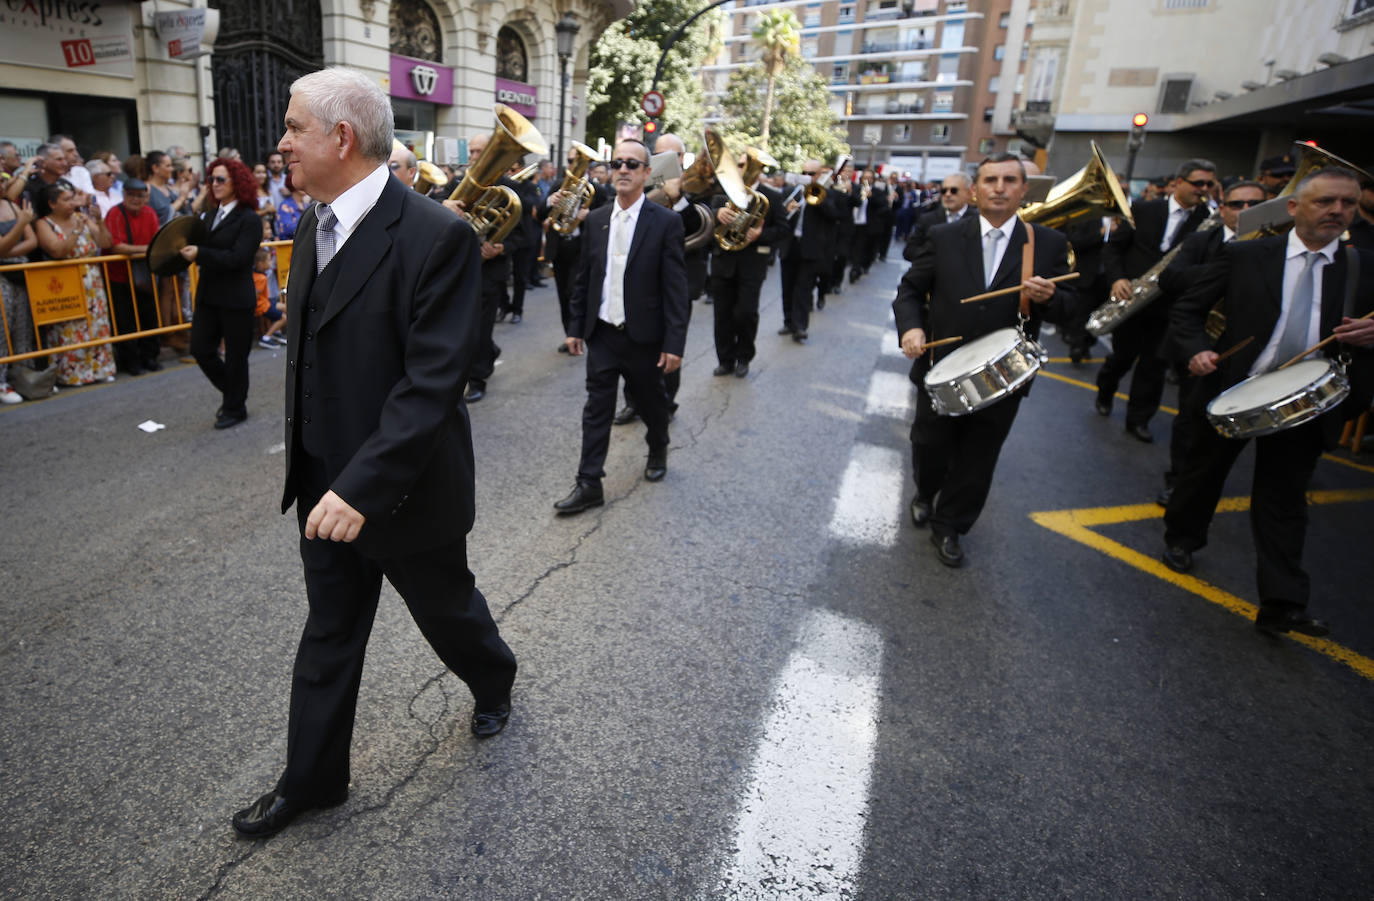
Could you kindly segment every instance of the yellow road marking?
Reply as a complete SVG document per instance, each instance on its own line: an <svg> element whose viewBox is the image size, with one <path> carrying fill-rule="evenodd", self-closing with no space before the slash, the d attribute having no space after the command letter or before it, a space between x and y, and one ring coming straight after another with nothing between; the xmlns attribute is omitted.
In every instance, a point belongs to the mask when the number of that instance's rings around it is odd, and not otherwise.
<svg viewBox="0 0 1374 901"><path fill-rule="evenodd" d="M1040 376L1096 392L1098 390L1096 385L1076 379L1047 371L1042 368L1039 372ZM1337 463L1358 470L1374 474L1374 466L1362 464L1327 453L1322 455L1321 459ZM1158 410L1176 416L1179 410L1167 406L1161 405ZM1113 397L1125 401L1130 400L1126 394L1117 391ZM1051 362L1055 362L1052 358Z"/></svg>
<svg viewBox="0 0 1374 901"><path fill-rule="evenodd" d="M1257 606L1195 576L1175 572L1156 559L1093 531L1093 527L1162 518L1163 510L1154 503L1122 506L1033 512L1029 517L1039 525L1087 546L1200 597L1246 619L1253 620L1257 612ZM1349 667L1364 677L1374 681L1374 660L1327 639L1290 634L1290 638ZM1374 501L1374 489L1326 490L1308 492L1308 502L1313 505ZM1217 508L1217 512L1242 512L1250 509L1249 497L1223 498Z"/></svg>

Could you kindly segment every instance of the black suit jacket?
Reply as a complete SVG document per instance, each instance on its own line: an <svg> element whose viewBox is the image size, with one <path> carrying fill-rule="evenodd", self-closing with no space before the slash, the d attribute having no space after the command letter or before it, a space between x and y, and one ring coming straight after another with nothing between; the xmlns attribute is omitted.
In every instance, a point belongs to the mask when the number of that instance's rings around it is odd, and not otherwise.
<svg viewBox="0 0 1374 901"><path fill-rule="evenodd" d="M790 229L795 230L797 216L802 216L802 235L798 238L794 233L790 243L788 253L806 260L830 261L838 245L838 222L842 216L850 217L852 222L850 196L834 190L828 190L824 201L815 205L808 205L802 195L797 195L805 209L804 214L800 209L788 220Z"/></svg>
<svg viewBox="0 0 1374 901"><path fill-rule="evenodd" d="M965 341L938 348L914 360L909 377L918 384L931 365L963 343L996 330L1017 325L1020 295L1014 294L968 304L960 303L963 298L1020 284L1022 249L1026 243L1026 224L1018 221L991 285L985 289L979 217L975 216L932 228L917 257L901 281L893 308L899 337L911 329L920 327L926 334L927 342L959 334ZM1068 273L1067 240L1061 232L1034 225L1035 236L1033 274L1047 278ZM1038 336L1040 321L1063 322L1076 303L1070 283L1059 283L1047 304L1031 304L1027 333L1033 337Z"/></svg>
<svg viewBox="0 0 1374 901"><path fill-rule="evenodd" d="M930 229L936 226L948 224L948 214L944 207L937 203L936 209L918 214L917 218L903 250L903 257L909 261L914 262L921 246L924 242ZM965 208L959 220L971 217L977 218L979 211L970 203Z"/></svg>
<svg viewBox="0 0 1374 901"><path fill-rule="evenodd" d="M252 275L255 254L262 241L262 221L252 206L238 203L217 228L208 231L207 237L198 247L196 259L200 272L196 296L197 304L228 309L254 309L256 302L256 292ZM207 230L213 222L216 210L201 214Z"/></svg>
<svg viewBox="0 0 1374 901"><path fill-rule="evenodd" d="M1168 219L1168 198L1160 200L1136 202L1132 207L1133 226L1123 221L1113 233L1103 253L1104 276L1109 284L1121 279L1136 279L1160 260L1166 251L1160 250ZM1169 250L1176 246L1210 216L1210 210L1205 203L1199 203L1191 211L1169 245Z"/></svg>
<svg viewBox="0 0 1374 901"><path fill-rule="evenodd" d="M1224 244L1214 264L1192 268L1188 287L1171 308L1170 333L1178 360L1186 360L1212 347L1203 330L1207 314L1220 300L1227 324L1215 347L1221 353L1250 336L1254 340L1221 363L1217 372L1203 379L1206 400L1244 379L1272 337L1281 309L1287 235ZM1333 262L1322 269L1321 337L1327 337L1341 321L1346 292L1347 250L1339 249ZM1333 342L1322 351L1330 358L1348 352L1353 359L1350 375L1354 391L1344 408L1356 411L1368 409L1374 352ZM1355 249L1360 257L1360 279L1355 298L1355 316L1374 310L1374 253ZM1329 445L1336 441L1343 417L1338 415L1322 416L1323 431Z"/></svg>
<svg viewBox="0 0 1374 901"><path fill-rule="evenodd" d="M773 257L773 251L784 245L790 233L788 222L780 193L768 186L762 185L757 188L769 201L769 208L759 238L752 244L739 251L725 251L716 246L713 251L712 276L724 278L732 278L738 276L763 278ZM719 209L727 203L725 195L715 198L714 208Z"/></svg>
<svg viewBox="0 0 1374 901"><path fill-rule="evenodd" d="M470 530L474 517L474 469L470 427L461 395L478 338L480 246L472 229L450 211L389 178L377 202L332 260L334 291L325 299L316 293L315 206L304 214L294 241L288 297L289 341L285 398L287 479L281 505L285 513L299 493L291 465L301 423L294 421L299 390L311 390L319 418L312 427L321 430L319 446L329 448L323 461L331 489L367 518L355 545L360 552L376 558L422 550L458 540ZM310 373L298 366L305 340L312 341L315 363ZM307 303L317 308L305 316ZM301 333L308 317L310 332Z"/></svg>
<svg viewBox="0 0 1374 901"><path fill-rule="evenodd" d="M1224 226L1218 226L1202 232L1195 232L1187 236L1175 257L1160 275L1159 286L1167 294L1173 297L1179 297L1187 287L1190 273L1193 267L1214 262L1219 258L1224 241Z"/></svg>
<svg viewBox="0 0 1374 901"><path fill-rule="evenodd" d="M636 343L658 345L662 352L682 357L685 346L689 314L682 219L680 215L645 198L637 219L626 263L624 297L627 335ZM607 252L612 212L620 207L617 201L594 209L584 221L582 251L570 304L569 336L589 339L597 322L606 272Z"/></svg>

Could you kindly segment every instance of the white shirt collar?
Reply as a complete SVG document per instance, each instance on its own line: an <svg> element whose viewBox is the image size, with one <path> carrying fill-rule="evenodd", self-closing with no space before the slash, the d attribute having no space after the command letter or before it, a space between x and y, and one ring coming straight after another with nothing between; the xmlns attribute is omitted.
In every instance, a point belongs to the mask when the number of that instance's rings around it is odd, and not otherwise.
<svg viewBox="0 0 1374 901"><path fill-rule="evenodd" d="M1171 219L1178 213L1188 213L1192 210L1185 210L1171 194L1168 200L1168 214Z"/></svg>
<svg viewBox="0 0 1374 901"><path fill-rule="evenodd" d="M338 220L335 227L336 237L336 249L344 243L368 212L374 207L386 185L390 172L386 164L382 163L370 173L342 193L329 205Z"/></svg>
<svg viewBox="0 0 1374 901"><path fill-rule="evenodd" d="M1295 229L1289 232L1285 256L1285 260L1291 259L1304 253L1308 252L1309 248L1300 240ZM1317 252L1325 256L1328 263L1334 262L1335 253L1339 245L1339 238L1335 238Z"/></svg>
<svg viewBox="0 0 1374 901"><path fill-rule="evenodd" d="M621 212L628 212L632 223L637 221L637 218L645 200L645 195L642 191L635 201L627 208L622 208L618 196L615 198L615 211L617 214Z"/></svg>
<svg viewBox="0 0 1374 901"><path fill-rule="evenodd" d="M218 209L215 218L227 218L227 216L238 204L236 198L224 204L221 204Z"/></svg>
<svg viewBox="0 0 1374 901"><path fill-rule="evenodd" d="M1019 218L1015 215L1009 217L1000 227L992 225L981 213L979 217L980 223L980 236L986 236L989 230L997 228L1002 232L1007 242L1009 242L1014 232L1014 228ZM1003 244L1004 247L1009 245Z"/></svg>
<svg viewBox="0 0 1374 901"><path fill-rule="evenodd" d="M1230 227L1223 224L1223 243L1227 243L1231 241L1236 237L1236 233Z"/></svg>
<svg viewBox="0 0 1374 901"><path fill-rule="evenodd" d="M966 205L955 211L944 210L948 219L961 219L968 208Z"/></svg>

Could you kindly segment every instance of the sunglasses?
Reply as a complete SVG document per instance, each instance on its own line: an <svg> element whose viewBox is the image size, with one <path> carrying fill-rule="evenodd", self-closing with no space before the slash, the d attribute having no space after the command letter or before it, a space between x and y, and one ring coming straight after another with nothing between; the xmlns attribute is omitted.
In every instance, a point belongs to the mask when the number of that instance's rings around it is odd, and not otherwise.
<svg viewBox="0 0 1374 901"><path fill-rule="evenodd" d="M1233 210L1241 210L1246 208L1264 203L1264 200L1242 199L1224 201L1223 205L1228 209Z"/></svg>
<svg viewBox="0 0 1374 901"><path fill-rule="evenodd" d="M814 177L818 174L819 170L803 170L801 174L810 177Z"/></svg>
<svg viewBox="0 0 1374 901"><path fill-rule="evenodd" d="M1215 181L1203 179L1204 180L1185 180L1188 184L1197 189L1202 190L1213 188L1217 184Z"/></svg>
<svg viewBox="0 0 1374 901"><path fill-rule="evenodd" d="M401 163L397 162L389 162L388 166L391 170L395 171L401 169Z"/></svg>
<svg viewBox="0 0 1374 901"><path fill-rule="evenodd" d="M230 179L226 176L220 176L212 176L210 180L212 183L219 184L223 184L228 183Z"/></svg>
<svg viewBox="0 0 1374 901"><path fill-rule="evenodd" d="M939 192L943 195L947 195L956 194L960 193L961 189L957 187L950 187L948 188L941 188Z"/></svg>
<svg viewBox="0 0 1374 901"><path fill-rule="evenodd" d="M611 170L618 171L622 166L632 172L645 165L645 164L637 160L630 160L612 159L607 163Z"/></svg>

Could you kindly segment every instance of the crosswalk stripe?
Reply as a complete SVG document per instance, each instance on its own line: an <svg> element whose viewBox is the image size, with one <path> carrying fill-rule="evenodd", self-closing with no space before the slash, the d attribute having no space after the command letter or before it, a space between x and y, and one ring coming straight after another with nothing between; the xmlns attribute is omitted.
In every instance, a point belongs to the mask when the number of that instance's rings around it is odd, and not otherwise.
<svg viewBox="0 0 1374 901"><path fill-rule="evenodd" d="M863 851L863 834L877 738L882 642L878 630L864 623L823 610L812 611L803 624L799 645L780 674L737 821L731 859L711 897L735 899L808 899L853 897Z"/></svg>
<svg viewBox="0 0 1374 901"><path fill-rule="evenodd" d="M887 416L900 419L910 419L912 414L914 386L906 374L875 370L870 380L866 401L865 413L869 415Z"/></svg>
<svg viewBox="0 0 1374 901"><path fill-rule="evenodd" d="M829 529L833 536L847 542L891 547L895 544L899 530L901 495L904 480L902 455L894 449L859 443L855 445L841 480Z"/></svg>

